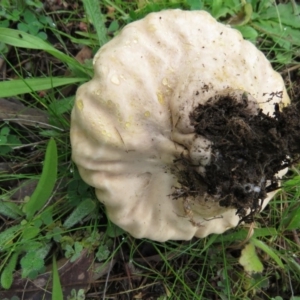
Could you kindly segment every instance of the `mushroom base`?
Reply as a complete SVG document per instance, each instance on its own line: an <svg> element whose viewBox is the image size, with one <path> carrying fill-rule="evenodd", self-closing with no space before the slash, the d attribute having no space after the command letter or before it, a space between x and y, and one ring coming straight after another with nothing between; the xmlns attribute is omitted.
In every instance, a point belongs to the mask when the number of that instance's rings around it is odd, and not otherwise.
<svg viewBox="0 0 300 300"><path fill-rule="evenodd" d="M280 110L279 104L275 104L273 116L264 113L246 92L227 92L212 98L204 105L198 105L190 115L191 124L195 127L196 135L204 137L211 141L211 160L204 168L204 172L199 172L199 166L192 165L190 157L180 157L174 162L180 170L178 175L180 188L176 188L173 194L174 199L182 198L184 210L191 223L197 226L202 226L194 221L193 214L197 215L198 198L203 200L203 194L207 205L218 202L220 206L226 208L230 207L236 209L241 222L252 223L254 215L261 210L268 193L277 190L279 186L278 172L299 161L300 147L300 103L290 105ZM206 220L222 217L221 215L211 216Z"/></svg>

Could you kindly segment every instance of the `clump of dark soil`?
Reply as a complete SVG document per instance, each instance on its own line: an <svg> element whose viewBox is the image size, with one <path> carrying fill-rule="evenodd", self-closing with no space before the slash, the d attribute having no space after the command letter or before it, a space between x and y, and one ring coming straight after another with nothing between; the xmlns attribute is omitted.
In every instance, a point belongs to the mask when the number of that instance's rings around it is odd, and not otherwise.
<svg viewBox="0 0 300 300"><path fill-rule="evenodd" d="M181 180L191 190L185 194L193 195L196 185L195 180L200 176L205 185L208 194L218 199L221 206L236 208L241 221L252 222L254 214L260 210L267 193L278 189L279 184L276 175L279 171L284 169L299 161L300 155L300 102L280 109L278 102L274 106L274 115L268 115L258 108L253 113L253 109L249 109L250 105L246 93L238 99L229 95L211 99L204 105L199 105L190 116L191 121L197 134L203 136L212 141L212 154L210 164L205 167L205 176L201 176L195 171L193 175L191 169L181 172Z"/></svg>

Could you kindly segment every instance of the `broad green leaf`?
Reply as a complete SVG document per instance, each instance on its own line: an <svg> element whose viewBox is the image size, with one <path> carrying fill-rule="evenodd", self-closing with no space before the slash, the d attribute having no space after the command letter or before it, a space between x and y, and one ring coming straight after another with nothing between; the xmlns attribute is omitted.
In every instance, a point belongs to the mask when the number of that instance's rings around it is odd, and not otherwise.
<svg viewBox="0 0 300 300"><path fill-rule="evenodd" d="M281 260L277 254L275 253L273 249L268 246L268 245L263 242L252 237L250 241L258 248L259 248L271 257L278 265L279 266L284 269L284 266Z"/></svg>
<svg viewBox="0 0 300 300"><path fill-rule="evenodd" d="M258 37L258 33L255 29L250 26L237 26L236 29L240 31L245 39L249 40L253 42L255 42L257 37Z"/></svg>
<svg viewBox="0 0 300 300"><path fill-rule="evenodd" d="M298 207L292 211L292 212L288 217L284 219L282 223L285 228L285 230L295 230L300 229L300 206Z"/></svg>
<svg viewBox="0 0 300 300"><path fill-rule="evenodd" d="M40 232L40 229L36 227L32 226L28 226L26 227L25 227L22 233L22 237L23 241L30 240L37 236Z"/></svg>
<svg viewBox="0 0 300 300"><path fill-rule="evenodd" d="M215 15L212 15L217 19L221 18L222 17L226 17L224 16L231 15L233 13L231 9L226 7L222 6L219 10L218 12L217 10Z"/></svg>
<svg viewBox="0 0 300 300"><path fill-rule="evenodd" d="M9 127L6 126L2 128L0 132L0 135L4 135L7 136L8 135L10 131Z"/></svg>
<svg viewBox="0 0 300 300"><path fill-rule="evenodd" d="M29 277L32 279L36 278L36 277L42 269L44 266L44 259L41 258L37 256L35 251L31 251L33 252L27 252L25 256L21 259L20 263L22 268L22 278Z"/></svg>
<svg viewBox="0 0 300 300"><path fill-rule="evenodd" d="M52 269L52 275L53 279L52 290L52 300L63 300L63 294L61 284L60 282L58 270L55 256L53 254L53 259L52 264L53 262Z"/></svg>
<svg viewBox="0 0 300 300"><path fill-rule="evenodd" d="M47 233L46 238L51 239L52 239L57 242L60 242L62 237L63 230L59 227L54 227L52 230Z"/></svg>
<svg viewBox="0 0 300 300"><path fill-rule="evenodd" d="M223 0L213 0L211 4L212 7L212 11L211 12L213 16L217 18L219 15L220 10L223 8L224 4L223 5Z"/></svg>
<svg viewBox="0 0 300 300"><path fill-rule="evenodd" d="M273 5L267 9L266 9L260 14L260 18L263 19L269 20L270 19L275 20L279 23L290 26L296 28L300 28L300 17L298 12L300 11L300 5L295 4L295 12L294 10L292 2L290 2L285 4Z"/></svg>
<svg viewBox="0 0 300 300"><path fill-rule="evenodd" d="M23 215L23 213L20 209L16 204L12 202L8 202L0 200L0 214L1 214L7 217L14 219L16 219Z"/></svg>
<svg viewBox="0 0 300 300"><path fill-rule="evenodd" d="M33 49L42 50L47 52L60 60L65 63L69 64L73 67L79 69L85 73L85 69L80 65L80 63L73 58L56 49L50 44L39 38L30 34L21 31L8 28L0 28L0 40L1 42L12 46L24 48L29 49Z"/></svg>
<svg viewBox="0 0 300 300"><path fill-rule="evenodd" d="M23 23L18 23L17 25L17 29L23 32L27 32L28 30L29 29L27 24Z"/></svg>
<svg viewBox="0 0 300 300"><path fill-rule="evenodd" d="M7 146L12 147L18 146L22 144L18 137L15 135L10 134L7 138Z"/></svg>
<svg viewBox="0 0 300 300"><path fill-rule="evenodd" d="M84 0L83 2L85 10L88 16L91 20L93 25L96 30L100 46L104 45L108 40L107 35L107 30L105 24L105 18L103 14L101 13L100 8L100 2L97 0Z"/></svg>
<svg viewBox="0 0 300 300"><path fill-rule="evenodd" d="M18 250L25 252L36 251L39 249L41 249L43 246L43 244L44 243L35 241L29 240L25 241L22 241L22 242L18 248Z"/></svg>
<svg viewBox="0 0 300 300"><path fill-rule="evenodd" d="M46 244L45 244L41 247L35 251L37 257L42 258L40 259L45 259L45 258L48 254L51 249L52 245L52 243L48 243Z"/></svg>
<svg viewBox="0 0 300 300"><path fill-rule="evenodd" d="M76 241L74 245L74 253L70 259L70 262L73 262L77 260L80 256L83 249L83 245L79 242Z"/></svg>
<svg viewBox="0 0 300 300"><path fill-rule="evenodd" d="M263 265L258 256L256 252L255 246L251 243L248 243L242 251L241 255L239 259L239 263L243 266L245 271L249 273L261 273L263 270Z"/></svg>
<svg viewBox="0 0 300 300"><path fill-rule="evenodd" d="M258 8L255 10L257 10L259 17L268 7L273 6L273 3L269 0L251 0L252 6Z"/></svg>
<svg viewBox="0 0 300 300"><path fill-rule="evenodd" d="M13 240L19 233L18 231L21 229L22 225L20 224L13 226L0 233L0 242L1 240L0 247L0 251L4 250L6 246L11 244Z"/></svg>
<svg viewBox="0 0 300 300"><path fill-rule="evenodd" d="M44 224L48 226L54 223L53 218L53 211L52 207L48 207L47 209L40 214L40 217Z"/></svg>
<svg viewBox="0 0 300 300"><path fill-rule="evenodd" d="M57 100L51 103L50 102L49 109L54 115L60 115L67 112L70 112L74 104L74 96L70 96L72 97L64 98L66 99Z"/></svg>
<svg viewBox="0 0 300 300"><path fill-rule="evenodd" d="M0 145L6 145L7 143L7 136L1 135L0 136Z"/></svg>
<svg viewBox="0 0 300 300"><path fill-rule="evenodd" d="M187 5L191 6L190 7L190 10L198 10L202 9L203 3L202 5L202 1L198 0L188 0L186 1Z"/></svg>
<svg viewBox="0 0 300 300"><path fill-rule="evenodd" d="M117 20L113 20L115 21L112 21L108 28L109 33L110 32L114 32L118 30L119 28L119 24Z"/></svg>
<svg viewBox="0 0 300 300"><path fill-rule="evenodd" d="M112 238L120 236L120 235L124 234L124 230L122 229L116 225L110 222L109 221L106 231L107 236L108 236Z"/></svg>
<svg viewBox="0 0 300 300"><path fill-rule="evenodd" d="M73 247L69 244L68 244L63 247L65 251L65 257L69 259L70 257L71 259L72 255L74 255L75 251Z"/></svg>
<svg viewBox="0 0 300 300"><path fill-rule="evenodd" d="M18 257L19 254L15 252L15 253L12 254L8 263L4 269L1 275L1 284L4 289L8 289L10 288L13 281L13 273L15 269Z"/></svg>
<svg viewBox="0 0 300 300"><path fill-rule="evenodd" d="M74 210L71 214L65 221L63 225L65 228L69 228L73 226L79 222L85 217L92 212L93 212L96 207L96 202L90 199L85 199L87 200L82 201Z"/></svg>
<svg viewBox="0 0 300 300"><path fill-rule="evenodd" d="M51 77L45 78L33 78L29 79L17 80L6 81L0 82L0 97L4 98L5 97L9 97L21 94L28 93L36 91L47 90L56 87L69 84L86 81L86 78L73 78Z"/></svg>
<svg viewBox="0 0 300 300"><path fill-rule="evenodd" d="M106 260L109 256L110 252L107 245L100 245L98 248L98 250L96 254L96 256L97 260L101 262L102 261Z"/></svg>
<svg viewBox="0 0 300 300"><path fill-rule="evenodd" d="M51 138L48 144L45 157L44 164L41 176L37 186L35 190L31 196L29 201L24 205L23 210L25 213L28 220L32 218L35 213L42 208L51 195L53 188L54 188L57 176L57 162L58 164L57 148L55 140Z"/></svg>
<svg viewBox="0 0 300 300"><path fill-rule="evenodd" d="M268 20L270 21L260 20L257 23L253 24L255 29L256 29L269 36L279 45L283 48L287 50L291 50L290 49L291 44L298 46L300 46L300 31L296 29L294 29L288 26L281 27L279 26L281 25L274 21Z"/></svg>

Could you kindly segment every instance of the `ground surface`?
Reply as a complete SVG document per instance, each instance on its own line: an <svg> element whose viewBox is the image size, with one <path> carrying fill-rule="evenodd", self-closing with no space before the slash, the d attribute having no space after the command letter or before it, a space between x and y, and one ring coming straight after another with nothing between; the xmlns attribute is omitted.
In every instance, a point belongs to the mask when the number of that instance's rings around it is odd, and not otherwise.
<svg viewBox="0 0 300 300"><path fill-rule="evenodd" d="M146 240L136 240L109 223L103 207L99 205L92 189L83 183L72 163L68 136L70 111L76 86L44 89L22 95L17 94L0 100L1 125L0 184L2 201L10 203L10 214L1 210L1 234L17 226L22 226L7 239L2 234L0 249L1 258L0 273L4 269L13 253L19 254L13 271L14 281L10 290L0 289L0 298L39 299L51 299L51 293L45 291L51 284L49 272L44 266L52 268L52 257L56 256L59 263L60 280L65 294L70 296L73 288L73 300L78 299L98 299L254 299L283 300L300 295L300 260L299 221L293 213L299 211L299 170L293 166L284 182L284 191L259 215L255 215L266 193L278 188L278 181L275 175L279 170L298 161L300 144L299 135L300 87L299 54L292 48L292 59L285 64L278 63L277 59L289 53L280 51L277 43L265 36L266 28L256 40L256 45L261 48L284 78L288 92L293 104L281 111L274 105L274 116L267 116L256 108L248 108L247 94L238 99L222 97L198 108L190 117L197 133L213 140L213 163L206 168L207 175L205 179L189 171L181 177L187 188L186 195L193 195L200 179L212 196L219 198L222 205L236 207L242 221L253 222L250 228L256 227L253 239L249 239L248 228L240 226L220 236L213 235L205 239L182 242L157 243ZM99 44L95 37L95 30L87 19L81 2L55 1L45 1L43 8L37 15L51 16L56 28L49 26L45 30L48 36L47 42L82 63L91 59ZM75 75L68 64L44 51L9 46L1 55L1 80ZM55 137L59 150L58 178L54 189L45 206L47 213L41 209L32 220L27 220L21 212L15 215L11 213L13 208L22 206L33 193L41 176L48 137ZM129 15L145 13L157 8L157 3L145 11L143 1L106 1L101 8L108 30L105 34L106 40L112 38L119 28L129 22ZM256 248L250 260L258 259L264 267L251 276L240 262L246 242ZM94 204L90 212L69 228L64 227L65 222L87 197ZM18 23L34 22L28 16L26 20L10 21L10 28L17 28ZM282 21L289 23L292 18L284 8ZM42 259L37 259L39 249L45 249L49 247ZM274 4L259 0L267 5L262 11L256 10L257 14L264 12ZM36 12L36 7L25 7L31 12ZM209 1L208 9L216 11L216 6L212 8ZM3 144L6 137L10 143ZM14 148L9 145L18 143ZM172 1L166 7L172 7ZM90 62L84 66L90 67ZM226 111L225 117L221 111ZM245 213L250 208L250 214Z"/></svg>

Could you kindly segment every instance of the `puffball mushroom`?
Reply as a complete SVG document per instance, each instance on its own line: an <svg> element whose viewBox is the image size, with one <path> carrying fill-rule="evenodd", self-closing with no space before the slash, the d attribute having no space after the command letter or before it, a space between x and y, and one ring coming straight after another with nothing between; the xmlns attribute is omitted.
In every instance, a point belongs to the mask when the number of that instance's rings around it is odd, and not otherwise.
<svg viewBox="0 0 300 300"><path fill-rule="evenodd" d="M147 238L158 241L175 240L188 240L195 236L204 237L212 233L221 233L230 228L235 227L246 213L237 210L243 209L236 205L240 195L244 198L247 192L262 209L272 197L274 192L268 193L267 186L273 183L262 172L254 182L246 178L240 185L242 193L237 192L235 201L224 203L224 193L217 176L214 187L212 182L206 182L207 168L213 161L216 166L227 154L213 148L215 143L212 138L208 138L211 126L205 129L208 135L200 134L198 130L202 119L197 119L202 107L204 111L214 105L220 108L220 115L228 113L220 105L226 105L228 99L243 110L243 115L258 115L263 113L272 117L275 102L281 107L290 103L281 76L273 70L268 60L252 43L244 40L238 31L218 22L206 11L183 11L178 9L151 13L143 19L129 24L115 37L98 51L93 60L95 73L92 80L84 84L78 89L71 119L71 134L72 156L84 181L95 188L97 198L105 205L109 219L136 238ZM243 157L237 157L237 168L246 168L252 164ZM246 132L248 124L241 124L241 128ZM231 177L235 171L233 166L228 172ZM260 199L260 190L264 191L264 199ZM232 191L227 184L229 195L239 189ZM236 120L237 115L233 115L232 120Z"/></svg>

